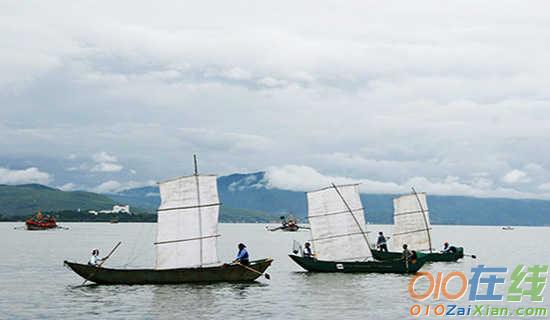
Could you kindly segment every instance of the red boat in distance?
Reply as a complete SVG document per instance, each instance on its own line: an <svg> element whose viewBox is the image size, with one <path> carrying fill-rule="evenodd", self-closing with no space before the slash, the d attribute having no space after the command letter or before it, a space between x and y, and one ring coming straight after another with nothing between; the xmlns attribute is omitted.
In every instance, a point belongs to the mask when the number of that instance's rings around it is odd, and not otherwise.
<svg viewBox="0 0 550 320"><path fill-rule="evenodd" d="M27 230L43 230L58 228L55 218L48 215L45 216L39 211L36 215L26 220L26 226Z"/></svg>

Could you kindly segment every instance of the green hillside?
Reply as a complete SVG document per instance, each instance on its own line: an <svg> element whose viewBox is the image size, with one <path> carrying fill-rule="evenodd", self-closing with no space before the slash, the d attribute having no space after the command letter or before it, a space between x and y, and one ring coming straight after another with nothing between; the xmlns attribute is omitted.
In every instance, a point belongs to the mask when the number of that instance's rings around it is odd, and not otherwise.
<svg viewBox="0 0 550 320"><path fill-rule="evenodd" d="M5 217L16 216L29 216L33 214L38 210L47 211L75 210L80 209L84 210L91 209L110 209L117 202L106 196L89 192L79 191L68 192L36 184L14 186L0 185L0 215Z"/></svg>
<svg viewBox="0 0 550 320"><path fill-rule="evenodd" d="M141 213L132 215L111 213L107 214L92 215L85 211L78 212L74 210L64 210L60 211L43 211L44 214L48 214L53 216L60 222L109 222L116 218L120 222L156 222L157 218L156 214ZM276 220L276 217L262 212L224 207L221 207L220 212L220 222L241 223L271 222ZM15 220L13 219L7 219L0 215L0 221L5 220Z"/></svg>
<svg viewBox="0 0 550 320"><path fill-rule="evenodd" d="M143 213L144 211L138 208L135 202L127 201L129 199L112 199L107 195L102 195L89 192L79 191L68 192L37 184L14 186L0 185L0 220L12 220L16 217L22 218L27 217L41 210L45 213L51 213L61 221L109 221L116 215L103 214L95 217L86 212L91 209L97 210L106 209L111 209L114 204L131 204L133 212ZM276 216L258 210L240 209L222 206L220 210L220 222L267 222L276 220ZM140 221L156 221L156 216L146 216L141 214L134 216L118 215L121 222ZM146 208L149 213L154 213L157 206ZM80 208L83 212L76 212Z"/></svg>

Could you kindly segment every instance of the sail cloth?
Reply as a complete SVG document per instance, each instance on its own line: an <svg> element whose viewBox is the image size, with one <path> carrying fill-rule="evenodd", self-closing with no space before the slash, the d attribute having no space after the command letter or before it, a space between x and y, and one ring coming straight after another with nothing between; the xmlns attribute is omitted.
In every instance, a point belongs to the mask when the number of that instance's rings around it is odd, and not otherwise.
<svg viewBox="0 0 550 320"><path fill-rule="evenodd" d="M431 229L427 201L425 192L416 194L404 195L393 200L394 208L394 229L393 242L394 250L399 251L403 250L402 245L407 243L409 250L423 251L430 250L430 237L429 233Z"/></svg>
<svg viewBox="0 0 550 320"><path fill-rule="evenodd" d="M358 185L347 185L337 186L338 190L346 201L353 213L352 215L339 195L334 187L330 187L307 193L308 211L308 215L311 231L313 246L317 259L329 261L361 261L371 256L370 251L364 237L365 225L364 213L359 194ZM353 219L354 215L357 222Z"/></svg>
<svg viewBox="0 0 550 320"><path fill-rule="evenodd" d="M193 175L195 176L182 177L159 183L161 202L158 212L156 248L156 269L165 269L198 267L218 263L217 248L219 204L216 176L204 175Z"/></svg>

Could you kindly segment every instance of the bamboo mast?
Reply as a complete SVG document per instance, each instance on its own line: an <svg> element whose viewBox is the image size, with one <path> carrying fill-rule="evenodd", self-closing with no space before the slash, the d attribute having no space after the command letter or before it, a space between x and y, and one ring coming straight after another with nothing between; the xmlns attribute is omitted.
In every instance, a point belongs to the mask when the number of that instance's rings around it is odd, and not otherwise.
<svg viewBox="0 0 550 320"><path fill-rule="evenodd" d="M196 184L197 200L198 215L199 233L200 241L199 239L200 255L200 265L202 268L203 264L203 245L202 218L201 208L200 187L199 182L198 169L197 158L195 154L193 155L194 165L194 175Z"/></svg>
<svg viewBox="0 0 550 320"><path fill-rule="evenodd" d="M334 183L332 183L332 187L334 188L341 199L344 203L348 211L349 211L360 230L371 254L372 254L372 250L367 236L365 232L357 219L354 215L352 210L345 199L344 198L337 187Z"/></svg>
<svg viewBox="0 0 550 320"><path fill-rule="evenodd" d="M411 188L416 198L420 208L421 209L425 225L426 231L428 236L429 248L431 254L433 252L432 245L430 230L429 229L427 217L424 209L416 191L415 190L413 186L412 188Z"/></svg>

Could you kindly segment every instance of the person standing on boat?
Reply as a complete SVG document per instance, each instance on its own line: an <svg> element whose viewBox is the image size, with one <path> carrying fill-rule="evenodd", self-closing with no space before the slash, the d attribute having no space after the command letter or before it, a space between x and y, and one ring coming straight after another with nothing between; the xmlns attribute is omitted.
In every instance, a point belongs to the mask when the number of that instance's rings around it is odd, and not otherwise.
<svg viewBox="0 0 550 320"><path fill-rule="evenodd" d="M407 244L403 244L403 258L405 262L405 266L408 271L408 265L410 258L411 260L412 255L411 251L408 249L408 245Z"/></svg>
<svg viewBox="0 0 550 320"><path fill-rule="evenodd" d="M92 255L89 260L88 265L96 267L105 259L99 258L99 249L95 249L92 251Z"/></svg>
<svg viewBox="0 0 550 320"><path fill-rule="evenodd" d="M238 250L239 250L235 260L232 262L237 263L237 262L244 265L249 265L249 255L246 249L246 247L243 243L239 243L238 246Z"/></svg>
<svg viewBox="0 0 550 320"><path fill-rule="evenodd" d="M384 237L383 232L379 232L379 235L377 241L377 248L382 252L388 252L387 244L387 240L385 236ZM389 237L388 238L389 240Z"/></svg>
<svg viewBox="0 0 550 320"><path fill-rule="evenodd" d="M448 242L445 242L442 251L442 253L456 253L457 251L456 247L454 246L450 246Z"/></svg>
<svg viewBox="0 0 550 320"><path fill-rule="evenodd" d="M306 257L313 257L313 255L310 243L308 242L306 242L304 246L303 256Z"/></svg>

